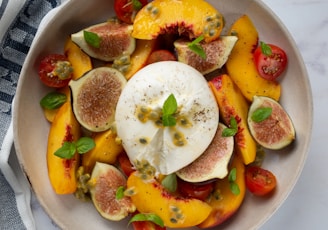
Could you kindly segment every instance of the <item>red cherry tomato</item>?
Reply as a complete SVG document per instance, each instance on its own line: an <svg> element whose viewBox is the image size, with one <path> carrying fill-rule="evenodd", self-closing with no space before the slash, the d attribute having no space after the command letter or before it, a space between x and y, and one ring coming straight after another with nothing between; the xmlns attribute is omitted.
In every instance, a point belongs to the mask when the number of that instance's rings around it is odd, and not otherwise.
<svg viewBox="0 0 328 230"><path fill-rule="evenodd" d="M268 80L274 80L282 74L286 68L287 64L287 56L285 52L279 47L272 44L264 44L271 48L272 53L268 56L262 52L262 45L261 45L255 50L254 55L254 59L256 67L260 76Z"/></svg>
<svg viewBox="0 0 328 230"><path fill-rule="evenodd" d="M213 191L214 187L214 182L202 183L193 183L184 181L179 179L178 182L178 190L181 194L182 195L186 197L194 198L202 200L205 200L210 194Z"/></svg>
<svg viewBox="0 0 328 230"><path fill-rule="evenodd" d="M258 196L263 196L269 193L275 189L277 183L274 174L267 170L259 167L257 166L250 166L246 168L245 178L246 177L245 182L246 180L246 186L251 193Z"/></svg>
<svg viewBox="0 0 328 230"><path fill-rule="evenodd" d="M174 54L167 50L154 50L150 55L147 60L147 63L145 64L149 64L162 61L176 61L176 58Z"/></svg>
<svg viewBox="0 0 328 230"><path fill-rule="evenodd" d="M155 224L155 223L147 221L134 221L136 222L132 222L133 228L135 230L164 230L167 228L163 227L159 227L161 226Z"/></svg>
<svg viewBox="0 0 328 230"><path fill-rule="evenodd" d="M119 164L122 170L125 174L127 176L128 176L133 172L136 170L133 168L133 166L130 161L126 153L124 152L120 154L119 153L118 160Z"/></svg>
<svg viewBox="0 0 328 230"><path fill-rule="evenodd" d="M71 65L68 61L65 55L59 54L50 54L41 60L39 67L39 76L42 82L46 85L50 87L60 88L68 85L69 82L72 77L72 72L73 70Z"/></svg>
<svg viewBox="0 0 328 230"><path fill-rule="evenodd" d="M136 12L140 10L143 6L144 6L149 2L146 0L140 0L136 2L138 2L142 5L139 6L134 4L132 0L115 0L114 3L114 9L116 13L117 18L122 21L129 24L132 24L133 20L134 15L135 17Z"/></svg>

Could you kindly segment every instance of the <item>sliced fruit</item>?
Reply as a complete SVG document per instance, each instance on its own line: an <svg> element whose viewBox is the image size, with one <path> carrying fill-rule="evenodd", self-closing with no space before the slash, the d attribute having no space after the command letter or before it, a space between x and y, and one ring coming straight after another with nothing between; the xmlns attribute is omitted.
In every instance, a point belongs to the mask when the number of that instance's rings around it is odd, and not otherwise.
<svg viewBox="0 0 328 230"><path fill-rule="evenodd" d="M194 52L189 48L190 40L186 39L180 39L174 42L176 53L179 61L187 64L193 67L199 71L203 74L206 74L211 72L222 67L227 61L231 51L235 44L237 40L237 36L221 36L220 38L209 43L205 43L203 42L199 44L203 49L206 55L205 59L198 54Z"/></svg>
<svg viewBox="0 0 328 230"><path fill-rule="evenodd" d="M165 61L176 61L177 59L175 55L171 52L168 50L164 49L160 49L152 52L147 60L147 64L151 64L156 62Z"/></svg>
<svg viewBox="0 0 328 230"><path fill-rule="evenodd" d="M73 73L72 79L76 80L77 79L83 75L83 74L92 69L92 62L90 56L89 56L80 49L76 44L72 42L71 38L67 38L64 48L65 55L66 55L68 60L71 64L73 68Z"/></svg>
<svg viewBox="0 0 328 230"><path fill-rule="evenodd" d="M105 61L112 61L118 58L123 55L129 55L134 52L135 46L135 39L131 35L133 27L131 25L123 23L113 20L109 20L109 21L95 25L91 26L71 35L71 40L75 43L85 52L92 57L98 59ZM90 32L89 36L93 37L90 42L85 35L85 31Z"/></svg>
<svg viewBox="0 0 328 230"><path fill-rule="evenodd" d="M246 191L245 178L245 167L242 159L238 151L234 155L231 162L229 166L229 170L236 169L236 179L234 183L238 185L239 190L239 194L234 194L231 190L231 182L228 177L225 178L216 182L214 191L211 196L208 200L208 204L212 207L212 211L205 221L204 221L197 227L204 228L208 228L216 226L221 224L231 217L238 210L244 199Z"/></svg>
<svg viewBox="0 0 328 230"><path fill-rule="evenodd" d="M147 161L151 165L156 168L157 172L166 175L176 171L189 164L202 154L211 142L217 130L219 113L217 104L213 95L203 75L188 65L174 61L164 61L148 65L135 74L128 82L123 91L120 97L117 105L115 118L118 136L122 139L123 146L133 164L137 162ZM177 101L177 111L174 115L176 119L176 126L163 126L162 115L162 110L164 102L172 93Z"/></svg>
<svg viewBox="0 0 328 230"><path fill-rule="evenodd" d="M250 101L252 101L254 95L258 95L267 96L272 98L278 101L280 97L281 91L281 87L279 82L266 80L260 76L256 68L254 61L253 53L255 49L258 45L258 33L250 18L246 15L242 15L232 26L228 34L237 36L238 40L235 45L232 51L226 64L227 71L230 76L241 91L244 96Z"/></svg>
<svg viewBox="0 0 328 230"><path fill-rule="evenodd" d="M57 194L70 194L75 192L77 187L76 178L76 171L79 165L79 154L77 153L70 159L63 159L53 154L63 145L64 141L70 142L78 140L81 134L80 126L75 118L69 100L63 105L61 106L52 123L50 128L48 137L47 156L47 163L49 179L52 186L54 190Z"/></svg>
<svg viewBox="0 0 328 230"><path fill-rule="evenodd" d="M230 126L230 121L233 116L237 122L238 130L234 137L236 146L240 151L245 164L251 163L255 160L256 152L256 143L251 134L248 127L247 121L249 105L248 102L242 94L238 87L234 83L230 77L230 76L224 74L214 78L209 82L210 87L214 94L220 109L220 115L222 119L222 122L228 126Z"/></svg>
<svg viewBox="0 0 328 230"><path fill-rule="evenodd" d="M165 227L180 228L189 227L194 226L202 222L208 216L211 211L211 207L206 203L197 199L189 198L184 198L175 196L166 191L162 185L154 179L146 181L143 180L138 172L134 172L129 177L127 183L128 189L134 190L131 199L140 213L152 213L158 215L163 220Z"/></svg>
<svg viewBox="0 0 328 230"><path fill-rule="evenodd" d="M206 43L212 41L219 37L223 27L224 26L223 17L215 8L205 1L201 0L187 1L156 0L149 3L138 12L134 21L132 36L139 39L144 39L148 40L156 38L158 35L168 33L175 33L188 36L191 39L204 35Z"/></svg>
<svg viewBox="0 0 328 230"><path fill-rule="evenodd" d="M271 149L280 149L290 144L295 138L295 130L292 121L287 113L281 105L276 101L268 97L260 96L254 96L253 102L250 107L247 120L250 131L256 141L261 145L266 148ZM271 115L262 121L257 121L257 119L252 117L257 110L263 108L267 108L272 109Z"/></svg>
<svg viewBox="0 0 328 230"><path fill-rule="evenodd" d="M177 171L177 175L182 179L186 181L193 182L201 182L216 178L222 179L226 176L228 172L227 167L231 156L233 152L234 144L234 140L232 136L228 137L223 137L222 134L223 130L227 127L220 122L216 134L211 143L203 154L189 165Z"/></svg>
<svg viewBox="0 0 328 230"><path fill-rule="evenodd" d="M105 67L99 67L88 72L77 80L71 80L69 84L72 94L73 110L77 119L82 126L88 130L96 132L104 131L110 128L113 122L114 122L115 110L118 99L126 83L126 80L122 73L113 68Z"/></svg>
<svg viewBox="0 0 328 230"><path fill-rule="evenodd" d="M94 139L96 145L93 149L86 153L82 155L82 167L83 165L86 173L91 173L92 170L96 162L100 162L110 164L114 164L116 161L117 157L123 150L123 148L121 144L116 140L117 136L117 134L110 129L109 130L95 134Z"/></svg>
<svg viewBox="0 0 328 230"><path fill-rule="evenodd" d="M89 182L91 185L90 191L92 200L94 205L100 214L105 218L109 220L117 221L121 220L131 213L133 213L136 209L135 205L131 201L130 197L124 196L120 199L116 197L117 191L120 187L126 187L126 179L122 173L118 169L111 165L103 163L97 162L94 168Z"/></svg>

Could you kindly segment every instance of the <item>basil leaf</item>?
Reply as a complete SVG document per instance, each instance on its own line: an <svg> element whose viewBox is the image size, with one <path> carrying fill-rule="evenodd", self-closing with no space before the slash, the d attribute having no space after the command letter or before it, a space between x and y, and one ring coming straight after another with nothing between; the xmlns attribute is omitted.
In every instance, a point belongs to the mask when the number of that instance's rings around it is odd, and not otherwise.
<svg viewBox="0 0 328 230"><path fill-rule="evenodd" d="M175 96L172 94L171 93L164 103L163 106L162 111L164 116L165 115L170 115L174 114L177 110L177 102Z"/></svg>
<svg viewBox="0 0 328 230"><path fill-rule="evenodd" d="M176 118L174 116L170 115L163 115L162 118L162 122L164 126L175 126L176 124Z"/></svg>
<svg viewBox="0 0 328 230"><path fill-rule="evenodd" d="M239 195L240 193L240 189L237 183L233 182L230 183L230 188L231 192L235 195Z"/></svg>
<svg viewBox="0 0 328 230"><path fill-rule="evenodd" d="M257 109L252 113L251 118L254 122L261 122L267 119L272 113L272 108L270 107L262 107Z"/></svg>
<svg viewBox="0 0 328 230"><path fill-rule="evenodd" d="M75 143L66 141L66 142L62 143L64 144L53 154L61 158L66 159L71 159L74 155L76 151L76 147Z"/></svg>
<svg viewBox="0 0 328 230"><path fill-rule="evenodd" d="M171 192L175 192L177 188L177 178L175 173L174 173L167 175L162 181L161 183L167 190Z"/></svg>
<svg viewBox="0 0 328 230"><path fill-rule="evenodd" d="M116 199L120 200L121 199L124 197L124 188L125 187L121 186L117 188L116 193Z"/></svg>
<svg viewBox="0 0 328 230"><path fill-rule="evenodd" d="M205 51L201 45L199 44L204 38L204 36L202 35L200 36L194 40L192 42L188 43L188 48L195 53L201 57L201 58L206 59L206 55Z"/></svg>
<svg viewBox="0 0 328 230"><path fill-rule="evenodd" d="M260 44L261 49L262 53L266 56L271 56L272 54L272 50L270 46L265 43L261 41Z"/></svg>
<svg viewBox="0 0 328 230"><path fill-rule="evenodd" d="M231 116L230 119L230 126L229 128L225 128L222 132L222 136L225 137L234 136L238 131L238 125L236 120L235 117Z"/></svg>
<svg viewBox="0 0 328 230"><path fill-rule="evenodd" d="M158 215L149 213L150 214L144 214L140 213L135 215L130 219L129 224L136 221L150 221L160 226L160 227L164 227L164 223L163 221Z"/></svg>
<svg viewBox="0 0 328 230"><path fill-rule="evenodd" d="M238 169L235 168L231 169L231 170L228 176L229 183L230 182L235 182L236 180L236 174L237 170Z"/></svg>
<svg viewBox="0 0 328 230"><path fill-rule="evenodd" d="M67 97L65 94L57 92L50 92L40 100L40 106L46 109L56 109L60 107L62 105L67 101Z"/></svg>
<svg viewBox="0 0 328 230"><path fill-rule="evenodd" d="M79 139L76 143L77 152L80 154L83 154L89 151L95 147L95 143L93 139L88 137L83 137Z"/></svg>
<svg viewBox="0 0 328 230"><path fill-rule="evenodd" d="M100 46L101 39L100 38L97 34L92 32L86 31L84 30L83 32L85 41L90 45L96 48L99 48Z"/></svg>

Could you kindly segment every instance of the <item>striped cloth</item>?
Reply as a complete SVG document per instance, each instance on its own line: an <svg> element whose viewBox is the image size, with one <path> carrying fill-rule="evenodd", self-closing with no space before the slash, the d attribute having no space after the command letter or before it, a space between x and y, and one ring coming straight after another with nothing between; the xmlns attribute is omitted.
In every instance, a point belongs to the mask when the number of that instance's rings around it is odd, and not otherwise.
<svg viewBox="0 0 328 230"><path fill-rule="evenodd" d="M25 58L42 18L52 9L61 4L65 0L0 0L0 89L0 142L1 150L0 154L7 154L7 151L12 151L12 147L5 146L4 140L11 123L12 109L12 104L16 89L20 71ZM17 208L18 200L13 188L15 183L8 183L4 175L9 175L3 171L7 168L3 167L0 170L0 230L13 229L29 229L31 226L26 226L26 222L21 215L21 209ZM14 174L17 174L17 169L14 169Z"/></svg>

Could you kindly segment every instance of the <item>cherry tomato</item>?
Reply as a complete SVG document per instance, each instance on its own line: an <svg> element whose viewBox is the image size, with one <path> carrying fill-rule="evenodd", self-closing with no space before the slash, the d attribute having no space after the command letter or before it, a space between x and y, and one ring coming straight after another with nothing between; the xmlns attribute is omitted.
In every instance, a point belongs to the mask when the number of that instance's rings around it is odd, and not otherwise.
<svg viewBox="0 0 328 230"><path fill-rule="evenodd" d="M178 190L181 194L182 195L186 197L197 198L195 199L205 200L210 194L213 191L214 187L214 182L202 183L193 183L184 181L180 179L178 179Z"/></svg>
<svg viewBox="0 0 328 230"><path fill-rule="evenodd" d="M246 185L249 191L258 196L263 196L269 193L275 189L276 185L276 179L273 173L268 170L262 168L257 166L250 166L246 168L245 178L246 176Z"/></svg>
<svg viewBox="0 0 328 230"><path fill-rule="evenodd" d="M67 59L65 55L59 54L50 54L41 60L39 67L39 76L42 82L46 85L50 87L60 88L68 85L69 82L72 77L72 74L73 70L71 65Z"/></svg>
<svg viewBox="0 0 328 230"><path fill-rule="evenodd" d="M128 176L133 172L136 170L133 168L133 166L130 161L126 153L124 152L120 154L119 153L118 160L119 164L122 170L125 174L127 176Z"/></svg>
<svg viewBox="0 0 328 230"><path fill-rule="evenodd" d="M274 80L282 74L286 68L287 64L287 56L285 52L279 47L272 44L268 44L263 43L258 47L257 47L254 53L254 59L256 67L260 76L268 80ZM271 48L271 55L266 55L262 50L262 46L264 45L270 48Z"/></svg>
<svg viewBox="0 0 328 230"><path fill-rule="evenodd" d="M167 50L156 50L152 52L148 58L146 65L147 64L149 64L162 61L176 61L176 56L175 58L174 54Z"/></svg>
<svg viewBox="0 0 328 230"><path fill-rule="evenodd" d="M163 227L159 227L161 226L155 224L155 223L147 221L134 221L136 222L132 222L133 228L135 230L164 230L167 228Z"/></svg>
<svg viewBox="0 0 328 230"><path fill-rule="evenodd" d="M115 0L114 3L114 9L116 13L117 18L122 21L129 24L132 24L133 20L133 18L137 12L138 11L149 2L146 0L140 0L136 1L142 5L139 6L134 3L135 1L129 0Z"/></svg>

